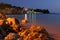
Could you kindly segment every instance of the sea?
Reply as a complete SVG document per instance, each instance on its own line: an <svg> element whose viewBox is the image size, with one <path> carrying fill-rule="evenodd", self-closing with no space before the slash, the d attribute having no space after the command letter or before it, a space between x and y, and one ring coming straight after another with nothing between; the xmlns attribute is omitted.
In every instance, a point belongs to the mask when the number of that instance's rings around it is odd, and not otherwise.
<svg viewBox="0 0 60 40"><path fill-rule="evenodd" d="M35 25L40 25L40 26L45 28L50 35L52 37L56 39L54 40L60 40L60 14L55 13L57 14L48 14L36 13L28 13L27 15L28 25L34 24ZM23 20L25 18L25 14L20 14L18 15L6 15L9 17L14 17L18 19L19 20Z"/></svg>

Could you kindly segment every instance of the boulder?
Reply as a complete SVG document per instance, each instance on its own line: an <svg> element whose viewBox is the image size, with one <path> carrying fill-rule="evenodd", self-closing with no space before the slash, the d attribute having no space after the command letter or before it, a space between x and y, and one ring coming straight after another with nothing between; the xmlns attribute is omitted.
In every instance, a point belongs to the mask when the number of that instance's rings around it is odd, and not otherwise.
<svg viewBox="0 0 60 40"><path fill-rule="evenodd" d="M13 33L9 33L4 39L5 40L23 40L23 37L22 37L17 34Z"/></svg>
<svg viewBox="0 0 60 40"><path fill-rule="evenodd" d="M20 35L24 38L24 40L55 40L53 38L51 39L51 38L48 33L44 28L40 26L33 25L29 28L22 28L21 32L17 33Z"/></svg>
<svg viewBox="0 0 60 40"><path fill-rule="evenodd" d="M9 26L13 28L13 30L17 31L16 32L20 31L20 26L21 28L19 21L15 18L7 18L6 23L7 24L11 25Z"/></svg>
<svg viewBox="0 0 60 40"><path fill-rule="evenodd" d="M34 25L30 26L32 27L26 28L22 28L20 25L19 21L15 18L6 18L5 20L5 15L4 15L0 13L0 40L54 40L54 39L50 37L50 36L46 30L46 29L40 26ZM21 21L24 23L25 23L25 20Z"/></svg>
<svg viewBox="0 0 60 40"><path fill-rule="evenodd" d="M2 35L2 39L3 38L11 32L14 33L16 33L20 31L20 27L21 27L19 24L18 20L15 18L9 18L5 19L0 19L0 23L1 21L0 26L0 34Z"/></svg>

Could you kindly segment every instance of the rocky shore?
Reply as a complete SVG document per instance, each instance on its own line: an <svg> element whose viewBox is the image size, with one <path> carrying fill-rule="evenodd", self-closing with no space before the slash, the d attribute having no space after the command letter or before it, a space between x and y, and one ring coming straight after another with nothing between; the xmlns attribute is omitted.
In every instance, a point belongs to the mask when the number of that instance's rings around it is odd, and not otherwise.
<svg viewBox="0 0 60 40"><path fill-rule="evenodd" d="M35 26L33 25L29 28L20 28L20 31L16 33L15 32L17 31L13 32L15 31L11 32L12 31L8 32L10 33L6 32L6 37L5 35L1 35L2 38L1 39L5 38L3 39L6 40L55 40L53 38L49 36L48 32L43 28L39 26ZM13 30L15 29L10 29ZM4 33L4 32L3 31L3 33ZM4 36L4 37L3 38L3 36Z"/></svg>
<svg viewBox="0 0 60 40"><path fill-rule="evenodd" d="M53 39L55 38L51 37L50 36L46 30L47 29L42 28L44 27L34 25L30 25L32 26L28 28L22 28L24 27L20 25L19 21L15 18L5 18L5 16L4 15L0 13L1 17L0 18L0 40L55 40Z"/></svg>

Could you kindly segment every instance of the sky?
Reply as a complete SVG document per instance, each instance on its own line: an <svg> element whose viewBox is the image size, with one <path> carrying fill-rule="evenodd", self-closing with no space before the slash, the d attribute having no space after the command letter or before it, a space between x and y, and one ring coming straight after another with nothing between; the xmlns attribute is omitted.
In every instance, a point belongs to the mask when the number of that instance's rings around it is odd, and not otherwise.
<svg viewBox="0 0 60 40"><path fill-rule="evenodd" d="M17 6L29 8L36 8L43 9L47 9L52 13L60 13L60 0L0 0L0 4L1 2L11 4L15 6Z"/></svg>

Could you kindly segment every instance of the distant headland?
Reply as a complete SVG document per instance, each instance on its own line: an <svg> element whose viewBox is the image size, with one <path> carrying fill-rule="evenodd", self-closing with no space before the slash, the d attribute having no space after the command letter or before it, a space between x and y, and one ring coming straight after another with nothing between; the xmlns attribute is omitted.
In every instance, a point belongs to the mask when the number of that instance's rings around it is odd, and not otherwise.
<svg viewBox="0 0 60 40"><path fill-rule="evenodd" d="M30 8L20 7L10 5L12 4L0 3L0 12L3 12L5 14L15 14L28 13L36 13L49 14L50 13L48 9L35 9L31 8L33 9Z"/></svg>

